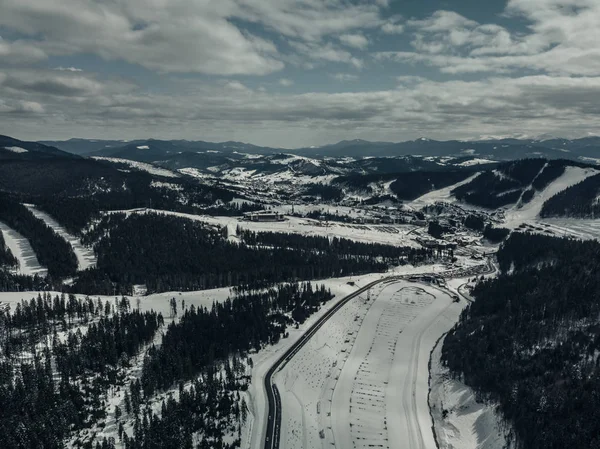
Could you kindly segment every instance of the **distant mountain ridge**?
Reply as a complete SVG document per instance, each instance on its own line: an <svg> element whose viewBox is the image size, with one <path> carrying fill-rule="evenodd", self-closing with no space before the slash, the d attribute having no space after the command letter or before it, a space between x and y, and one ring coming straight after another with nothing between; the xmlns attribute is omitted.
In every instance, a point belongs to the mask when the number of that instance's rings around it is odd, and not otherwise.
<svg viewBox="0 0 600 449"><path fill-rule="evenodd" d="M437 141L423 137L415 140L402 142L375 142L358 139L348 140L317 147L305 147L292 150L260 146L247 143L231 141L217 143L213 142L180 140L162 140L152 139L128 141L85 139L72 139L65 141L42 141L41 144L52 146L74 154L124 158L150 162L170 159L177 154L216 151L228 154L234 153L259 154L289 153L308 157L327 158L352 157L356 158L373 157L415 156L434 157L455 157L474 156L495 160L511 160L523 158L538 157L553 159L567 158L577 160L600 159L600 137L593 136L576 139L566 139L549 136L545 140L509 138L474 140L470 141L460 140Z"/></svg>
<svg viewBox="0 0 600 449"><path fill-rule="evenodd" d="M19 140L8 136L0 135L0 160L14 159L25 160L39 159L60 158L74 159L79 157L69 152L64 151L53 146L46 145L38 142L32 142Z"/></svg>

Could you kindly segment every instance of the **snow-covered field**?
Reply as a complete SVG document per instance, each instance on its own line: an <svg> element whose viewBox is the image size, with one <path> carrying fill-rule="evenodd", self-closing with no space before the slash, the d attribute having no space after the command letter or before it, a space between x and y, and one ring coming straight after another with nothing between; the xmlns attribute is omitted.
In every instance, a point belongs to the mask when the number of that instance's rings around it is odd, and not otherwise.
<svg viewBox="0 0 600 449"><path fill-rule="evenodd" d="M38 218L42 220L51 228L71 245L78 261L78 269L83 270L95 266L97 262L96 256L92 248L85 247L77 237L67 232L65 228L61 226L58 222L49 215L32 205L26 205L27 208Z"/></svg>
<svg viewBox="0 0 600 449"><path fill-rule="evenodd" d="M224 217L200 215L196 215L152 209L131 209L133 210L111 211L111 213L119 212L128 214L135 213L146 213L151 212L178 216L204 222L219 227L227 226L234 230L238 226L242 229L258 232L267 232L290 233L314 236L339 237L367 243L378 243L401 246L422 247L407 234L415 227L410 225L376 225L348 224L336 222L330 222L326 225L315 220L287 216L285 221L279 222L257 222L245 221L238 217Z"/></svg>
<svg viewBox="0 0 600 449"><path fill-rule="evenodd" d="M274 378L282 397L282 422L281 447L305 449L327 447L350 448L373 447L413 449L435 447L427 401L429 354L437 339L453 325L464 304L454 303L448 294L429 286L401 281L382 285L352 300L326 323L298 353Z"/></svg>
<svg viewBox="0 0 600 449"><path fill-rule="evenodd" d="M47 272L47 268L41 266L28 240L17 232L0 221L0 230L2 233L7 246L13 255L18 259L19 263L18 273L26 275L33 275L46 276Z"/></svg>
<svg viewBox="0 0 600 449"><path fill-rule="evenodd" d="M503 449L507 447L510 440L510 430L501 424L502 420L493 405L476 402L474 391L464 383L450 377L447 369L441 365L441 351L443 339L436 346L431 356L431 378L430 382L431 390L429 400L439 449Z"/></svg>

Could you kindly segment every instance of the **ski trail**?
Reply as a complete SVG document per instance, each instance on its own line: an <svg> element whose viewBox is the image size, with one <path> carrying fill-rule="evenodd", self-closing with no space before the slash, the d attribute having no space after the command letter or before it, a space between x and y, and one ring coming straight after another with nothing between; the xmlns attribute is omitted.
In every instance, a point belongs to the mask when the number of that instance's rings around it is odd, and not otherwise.
<svg viewBox="0 0 600 449"><path fill-rule="evenodd" d="M84 246L78 238L67 232L65 228L60 225L56 220L46 213L40 210L33 205L25 205L34 215L37 218L42 220L51 228L71 245L77 258L79 270L84 270L88 268L96 266L97 261L96 257L92 249Z"/></svg>

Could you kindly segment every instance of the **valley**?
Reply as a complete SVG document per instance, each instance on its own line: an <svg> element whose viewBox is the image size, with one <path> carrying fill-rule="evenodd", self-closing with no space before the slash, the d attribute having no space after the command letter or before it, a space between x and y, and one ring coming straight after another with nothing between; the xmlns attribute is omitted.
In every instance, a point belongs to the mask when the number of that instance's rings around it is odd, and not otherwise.
<svg viewBox="0 0 600 449"><path fill-rule="evenodd" d="M2 254L8 265L0 269L0 306L8 331L0 334L1 359L23 376L28 365L37 366L36 378L53 385L54 403L70 409L77 426L70 428L50 420L30 441L52 432L68 448L128 449L158 444L162 447L284 448L373 447L417 449L426 447L499 448L503 441L525 437L517 422L479 402L484 388L457 375L459 357L449 358L462 327L470 325L465 311L471 310L499 266L503 276L517 276L506 267L506 248L516 239L559 238L599 239L600 229L594 218L598 192L583 198L575 216L560 208L565 196L596 180L600 168L577 159L504 159L485 153L415 156L323 156L306 151L298 154L213 147L182 150L175 144L165 151L155 142L136 142L118 150L99 149L92 157L68 154L36 144L11 140L11 145L28 151L2 153L5 178L0 183ZM497 410L511 410L501 392L496 392ZM184 414L181 433L166 431ZM50 417L55 405L45 404ZM15 438L4 422L6 435Z"/></svg>

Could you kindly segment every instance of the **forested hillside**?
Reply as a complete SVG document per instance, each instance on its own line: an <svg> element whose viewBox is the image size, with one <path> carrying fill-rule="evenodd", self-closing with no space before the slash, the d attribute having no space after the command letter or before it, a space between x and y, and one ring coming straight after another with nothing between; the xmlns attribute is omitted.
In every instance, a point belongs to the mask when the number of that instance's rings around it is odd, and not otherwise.
<svg viewBox="0 0 600 449"><path fill-rule="evenodd" d="M551 198L544 204L540 215L543 217L550 217L554 216L584 218L594 218L600 216L600 174L588 178L581 182L570 187Z"/></svg>
<svg viewBox="0 0 600 449"><path fill-rule="evenodd" d="M512 234L499 251L498 258L503 274L495 279L480 282L472 293L476 300L463 313L457 326L447 336L443 349L443 360L453 374L475 389L482 399L498 403L503 416L515 430L520 449L598 448L600 443L600 357L600 327L598 321L600 308L600 242L556 238L533 234Z"/></svg>
<svg viewBox="0 0 600 449"><path fill-rule="evenodd" d="M453 190L452 194L458 199L467 203L482 207L493 209L516 203L521 197L524 203L529 202L537 191L542 191L552 182L563 174L566 166L585 166L585 164L564 160L524 159L522 160L502 163L494 170L484 172L470 182Z"/></svg>
<svg viewBox="0 0 600 449"><path fill-rule="evenodd" d="M129 167L126 171L120 170L111 163L88 159L72 158L55 158L50 160L7 160L0 163L0 192L10 193L21 202L34 203L52 216L72 233L79 235L93 217L97 217L100 211L146 207L192 213L205 212L207 208L214 207L217 203L221 203L221 210L241 214L238 207L223 206L233 198L233 194L225 189L200 184L195 180L187 177L165 178ZM160 187L160 182L165 182L170 188Z"/></svg>
<svg viewBox="0 0 600 449"><path fill-rule="evenodd" d="M240 243L227 241L219 230L197 221L170 215L156 214L109 214L104 217L86 237L86 242L93 243L98 259L97 267L81 273L74 287L75 291L112 294L115 286L119 292L129 292L132 284L146 284L149 292L177 290L195 290L235 285L263 286L285 281L345 276L352 274L385 271L391 265L422 262L434 256L430 250L353 242L349 240L323 237L307 237L296 234L279 234L242 232Z"/></svg>

